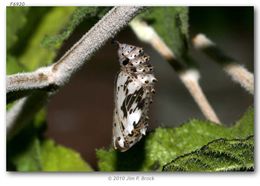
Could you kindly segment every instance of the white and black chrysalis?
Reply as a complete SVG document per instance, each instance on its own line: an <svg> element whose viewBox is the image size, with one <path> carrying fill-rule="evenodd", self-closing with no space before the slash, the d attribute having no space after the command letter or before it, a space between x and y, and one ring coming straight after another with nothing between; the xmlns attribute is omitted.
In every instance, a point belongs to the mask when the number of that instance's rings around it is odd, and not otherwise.
<svg viewBox="0 0 260 186"><path fill-rule="evenodd" d="M121 68L116 80L115 85L115 99L115 105L113 123L113 142L114 148L120 150L122 153L130 148L141 139L144 134L145 136L148 125L148 116L149 106L152 101L152 96L155 92L154 87L154 83L157 81L153 73L153 68L149 61L149 56L145 54L142 48L131 45L126 44L122 44L116 41L119 47L118 51L119 61Z"/></svg>

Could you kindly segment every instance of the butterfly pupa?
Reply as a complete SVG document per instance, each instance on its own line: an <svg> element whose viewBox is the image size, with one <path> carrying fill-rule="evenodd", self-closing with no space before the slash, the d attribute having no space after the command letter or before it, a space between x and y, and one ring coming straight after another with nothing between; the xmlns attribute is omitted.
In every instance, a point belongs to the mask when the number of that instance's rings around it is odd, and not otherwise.
<svg viewBox="0 0 260 186"><path fill-rule="evenodd" d="M149 106L152 101L152 96L155 91L154 88L154 83L158 80L154 77L153 68L149 61L149 56L145 54L142 48L135 46L126 44L122 44L117 41L118 49L118 54L120 67L120 71L117 76L115 84L114 99L115 99L114 103L115 107L114 109L113 126L113 144L114 148L122 152L126 151L139 141L146 133L148 125L148 116Z"/></svg>

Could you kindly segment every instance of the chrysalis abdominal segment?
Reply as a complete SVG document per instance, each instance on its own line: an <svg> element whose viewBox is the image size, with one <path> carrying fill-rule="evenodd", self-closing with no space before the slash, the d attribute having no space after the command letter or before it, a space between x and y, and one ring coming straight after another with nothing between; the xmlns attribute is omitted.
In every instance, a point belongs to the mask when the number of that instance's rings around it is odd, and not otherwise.
<svg viewBox="0 0 260 186"><path fill-rule="evenodd" d="M141 139L144 134L145 136L148 125L148 114L149 106L152 101L152 94L155 92L154 87L154 83L157 81L153 73L153 68L149 61L149 56L145 54L142 48L131 45L126 44L122 44L117 41L115 41L119 47L118 51L119 61L121 68L116 80L115 87L115 104L113 124L113 142L114 148L120 150L122 153L130 148Z"/></svg>

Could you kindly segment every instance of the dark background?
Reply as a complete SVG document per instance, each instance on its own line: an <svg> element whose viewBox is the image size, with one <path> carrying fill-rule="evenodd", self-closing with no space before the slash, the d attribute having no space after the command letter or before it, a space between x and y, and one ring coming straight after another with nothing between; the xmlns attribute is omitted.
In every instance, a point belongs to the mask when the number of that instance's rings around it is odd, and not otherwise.
<svg viewBox="0 0 260 186"><path fill-rule="evenodd" d="M114 82L116 74L119 70L119 66L117 58L117 50L111 43L107 43L71 80L70 83L60 90L50 101L48 105L48 128L45 136L51 137L58 143L77 150L82 156L87 161L95 168L97 167L96 162L95 149L102 148L107 148L111 145L112 133L113 97ZM254 12L253 7L190 7L190 36L191 38L198 33L204 33L215 42L228 54L233 57L250 71L254 72ZM149 131L159 126L164 126L175 127L193 118L205 119L193 99L179 79L176 73L167 62L162 59L151 47L137 40L130 28L126 28L116 37L119 41L143 47L146 53L150 55L151 61L155 68L155 74L158 80L156 87L156 94L150 112L150 122ZM230 77L221 70L220 66L216 64L204 55L196 51L191 46L191 54L199 65L201 74L200 83L209 101L215 110L221 121L226 125L230 125L239 119L250 105L253 105L254 98L237 84L231 81ZM78 28L70 39L66 43L68 49L85 31L83 25Z"/></svg>

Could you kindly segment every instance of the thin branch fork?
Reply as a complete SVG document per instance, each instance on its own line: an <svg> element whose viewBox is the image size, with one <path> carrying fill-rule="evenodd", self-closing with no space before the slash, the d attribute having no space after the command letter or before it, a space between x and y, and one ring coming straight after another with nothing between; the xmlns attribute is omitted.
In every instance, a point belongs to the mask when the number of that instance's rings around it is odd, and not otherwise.
<svg viewBox="0 0 260 186"><path fill-rule="evenodd" d="M253 73L249 72L246 68L239 64L231 57L230 57L223 52L219 47L203 34L199 34L194 37L193 41L193 45L194 45L196 49L200 50L216 62L221 65L224 71L231 77L234 82L238 83L246 90L253 95L254 93L254 77Z"/></svg>
<svg viewBox="0 0 260 186"><path fill-rule="evenodd" d="M52 85L60 87L67 83L72 75L81 68L90 57L105 44L107 40L114 37L116 33L122 29L137 13L143 9L143 7L115 7L111 10L95 25L91 29L69 50L57 62L50 66L41 68L33 72L27 73L23 73L7 76L7 95L20 91L40 89L45 89Z"/></svg>
<svg viewBox="0 0 260 186"><path fill-rule="evenodd" d="M14 100L22 96L29 95L14 105L7 113L7 124L8 132L19 122L18 124L22 126L30 118L44 105L39 103L40 107L30 107L27 105L37 104L37 102L44 103L51 94L46 94L49 96L38 96L42 95L42 91L46 93L52 92L54 86L56 90L66 84L74 73L78 71L93 55L97 51L111 38L113 38L123 27L127 26L128 22L140 12L144 7L127 6L125 7L114 7L97 23L68 51L65 54L60 60L50 66L41 68L33 72L27 73L21 73L7 76L7 98L10 97ZM31 114L26 117L21 117L25 114L24 110L26 106L26 112ZM36 94L31 92L36 90ZM37 97L37 100L32 98Z"/></svg>
<svg viewBox="0 0 260 186"><path fill-rule="evenodd" d="M176 58L171 50L167 45L161 38L154 29L145 22L141 20L137 19L135 19L130 22L130 25L133 30L139 39L143 41L144 42L148 43L159 53L163 56L165 60L167 60L178 74L179 77L182 82L188 90L200 109L205 117L209 120L217 124L220 124L220 121L215 112L208 101L202 89L199 84L199 82L200 74L198 70L184 67L183 66Z"/></svg>

